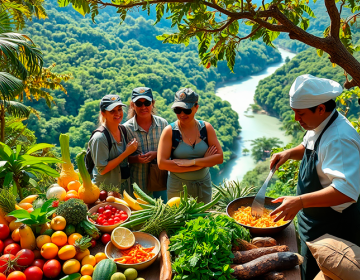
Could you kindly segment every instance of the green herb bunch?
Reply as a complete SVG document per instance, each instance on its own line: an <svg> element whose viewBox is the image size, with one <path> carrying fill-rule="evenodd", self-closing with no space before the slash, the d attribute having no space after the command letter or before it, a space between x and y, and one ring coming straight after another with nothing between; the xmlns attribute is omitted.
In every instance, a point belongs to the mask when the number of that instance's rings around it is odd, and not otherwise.
<svg viewBox="0 0 360 280"><path fill-rule="evenodd" d="M176 274L174 280L187 279L202 279L200 280L215 279L220 280L233 279L231 275L233 269L229 268L234 256L231 250L233 241L238 238L250 241L250 234L248 230L239 225L232 219L224 215L219 215L215 217L213 216L205 218L200 217L194 220L187 222L186 226L177 231L176 235L170 237L170 246L169 250L175 254L175 261L171 264Z"/></svg>

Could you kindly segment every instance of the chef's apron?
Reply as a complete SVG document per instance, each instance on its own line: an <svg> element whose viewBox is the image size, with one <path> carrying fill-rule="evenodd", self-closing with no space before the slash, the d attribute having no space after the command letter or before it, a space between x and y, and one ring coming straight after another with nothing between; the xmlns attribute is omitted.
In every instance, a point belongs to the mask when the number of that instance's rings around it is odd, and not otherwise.
<svg viewBox="0 0 360 280"><path fill-rule="evenodd" d="M311 241L327 233L354 243L360 247L360 199L357 202L352 204L340 213L334 210L330 207L318 207L302 209L298 214L298 229L301 241L301 255L305 258L301 268L302 276L302 280L313 280L320 270L315 260L305 242ZM297 188L297 195L315 192L323 189L317 173L316 164L318 158L317 151L322 135L326 130L335 120L338 116L338 112L336 111L317 139L314 146L314 150L305 149L299 172Z"/></svg>

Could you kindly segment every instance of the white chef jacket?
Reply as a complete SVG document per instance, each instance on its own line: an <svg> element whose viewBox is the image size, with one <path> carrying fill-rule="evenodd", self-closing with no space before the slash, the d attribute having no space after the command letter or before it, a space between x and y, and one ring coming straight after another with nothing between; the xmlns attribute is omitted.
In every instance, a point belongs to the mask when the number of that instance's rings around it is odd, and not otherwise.
<svg viewBox="0 0 360 280"><path fill-rule="evenodd" d="M324 133L320 141L317 152L318 158L316 165L318 177L323 188L331 186L355 201L346 203L332 207L332 209L341 213L345 208L349 207L352 203L357 202L360 192L360 136L345 116L339 113L338 117L327 129ZM303 140L302 145L308 149L313 150L317 139L335 112L335 109L329 117L324 120L318 127L313 130L308 131Z"/></svg>

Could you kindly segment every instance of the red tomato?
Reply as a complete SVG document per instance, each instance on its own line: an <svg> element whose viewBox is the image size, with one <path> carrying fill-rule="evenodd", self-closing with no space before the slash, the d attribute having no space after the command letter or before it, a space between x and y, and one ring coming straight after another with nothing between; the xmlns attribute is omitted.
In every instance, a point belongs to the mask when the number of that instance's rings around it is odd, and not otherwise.
<svg viewBox="0 0 360 280"><path fill-rule="evenodd" d="M122 220L126 220L128 217L128 215L126 214L121 214L120 217Z"/></svg>
<svg viewBox="0 0 360 280"><path fill-rule="evenodd" d="M0 273L4 273L7 269L8 267L8 263L9 259L12 260L16 259L15 258L15 256L11 254L6 254L0 257ZM13 271L16 269L11 269L6 272L9 272Z"/></svg>
<svg viewBox="0 0 360 280"><path fill-rule="evenodd" d="M17 264L21 266L28 266L34 261L35 257L34 253L31 250L27 249L21 249L16 255L17 258L19 255L19 259L17 260Z"/></svg>
<svg viewBox="0 0 360 280"><path fill-rule="evenodd" d="M43 270L44 275L49 278L54 278L58 276L60 274L61 270L61 266L60 262L55 259L50 259L52 260L48 260L44 265Z"/></svg>
<svg viewBox="0 0 360 280"><path fill-rule="evenodd" d="M6 246L4 250L4 254L9 254L16 255L21 249L20 245L16 243L12 243L12 244Z"/></svg>
<svg viewBox="0 0 360 280"><path fill-rule="evenodd" d="M40 268L42 270L45 263L45 260L43 259L36 259L32 262L31 266L36 266Z"/></svg>
<svg viewBox="0 0 360 280"><path fill-rule="evenodd" d="M2 273L0 273L0 280L6 280L6 276Z"/></svg>
<svg viewBox="0 0 360 280"><path fill-rule="evenodd" d="M4 245L4 248L9 245L15 243L17 243L10 237L8 238L3 241Z"/></svg>
<svg viewBox="0 0 360 280"><path fill-rule="evenodd" d="M115 213L117 209L114 207L112 207L111 210L114 214Z"/></svg>
<svg viewBox="0 0 360 280"><path fill-rule="evenodd" d="M102 213L105 211L104 207L99 207L97 211L97 212L101 214Z"/></svg>
<svg viewBox="0 0 360 280"><path fill-rule="evenodd" d="M43 271L38 267L36 266L33 266L26 268L24 272L25 275L28 280L42 280L43 275Z"/></svg>
<svg viewBox="0 0 360 280"><path fill-rule="evenodd" d="M119 213L122 214L126 214L126 212L122 210L120 210Z"/></svg>
<svg viewBox="0 0 360 280"><path fill-rule="evenodd" d="M91 248L95 247L96 245L96 240L92 239L91 242Z"/></svg>
<svg viewBox="0 0 360 280"><path fill-rule="evenodd" d="M12 272L8 275L7 280L26 280L26 277L24 273L20 271L16 271Z"/></svg>
<svg viewBox="0 0 360 280"><path fill-rule="evenodd" d="M1 255L4 248L4 244L3 241L0 240L0 255Z"/></svg>
<svg viewBox="0 0 360 280"><path fill-rule="evenodd" d="M106 226L110 224L107 222L105 222L101 225L105 225Z"/></svg>
<svg viewBox="0 0 360 280"><path fill-rule="evenodd" d="M102 243L105 245L110 241L111 241L111 237L110 234L103 234L101 238Z"/></svg>
<svg viewBox="0 0 360 280"><path fill-rule="evenodd" d="M106 210L105 209L104 214L106 218L110 218L112 214L111 210Z"/></svg>
<svg viewBox="0 0 360 280"><path fill-rule="evenodd" d="M4 224L0 224L0 240L4 240L9 236L10 232L10 230L8 226Z"/></svg>

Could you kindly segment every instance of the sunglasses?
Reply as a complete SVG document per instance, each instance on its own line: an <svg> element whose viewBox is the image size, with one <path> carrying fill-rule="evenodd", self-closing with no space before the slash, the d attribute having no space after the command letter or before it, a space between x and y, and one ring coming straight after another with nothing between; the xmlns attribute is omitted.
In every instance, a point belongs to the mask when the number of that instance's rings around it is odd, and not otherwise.
<svg viewBox="0 0 360 280"><path fill-rule="evenodd" d="M184 114L189 115L192 113L192 109L186 109L178 107L176 107L172 110L174 110L175 114L181 114L181 112L184 112Z"/></svg>
<svg viewBox="0 0 360 280"><path fill-rule="evenodd" d="M143 102L142 102L138 100L138 101L135 102L135 105L138 107L142 107L142 105L145 105L147 107L151 105L152 103L151 101L147 100L146 100Z"/></svg>

